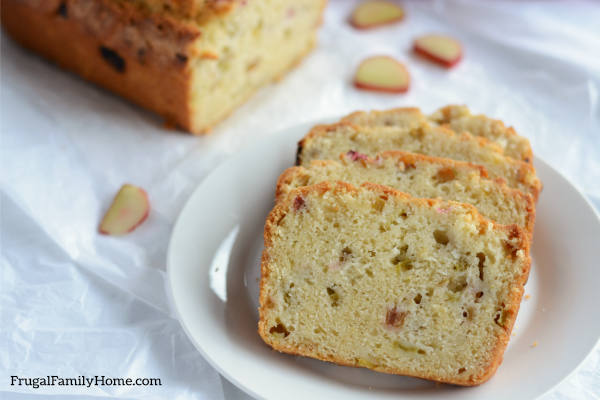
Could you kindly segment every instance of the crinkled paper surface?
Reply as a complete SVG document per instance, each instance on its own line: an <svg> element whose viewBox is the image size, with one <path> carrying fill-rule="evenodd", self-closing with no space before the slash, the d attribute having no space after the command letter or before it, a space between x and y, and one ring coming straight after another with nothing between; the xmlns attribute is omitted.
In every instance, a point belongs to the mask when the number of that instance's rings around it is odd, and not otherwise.
<svg viewBox="0 0 600 400"><path fill-rule="evenodd" d="M163 129L161 119L58 69L15 45L4 33L2 38L1 169L1 253L0 394L23 399L22 393L141 398L198 399L248 398L219 377L194 348L175 319L165 289L165 258L170 232L177 216L191 192L223 160L258 139L286 127L360 109L417 106L428 112L448 103L465 103L474 111L501 118L531 140L534 152L570 179L600 208L600 4L577 2L404 1L407 17L399 24L370 31L354 31L345 21L355 1L331 1L327 9L318 48L281 82L261 90L207 137L194 137ZM98 223L116 191L126 181L147 189L153 206L149 219L131 235L116 238L97 235ZM384 95L358 91L350 85L354 68L365 56L390 53L406 64L412 76L411 90L405 95ZM29 388L10 386L9 375L46 376L107 375L121 377L160 377L164 385L151 388ZM410 41L419 33L446 32L460 39L465 49L465 59L455 68L447 71L413 56ZM579 370L543 399L573 399L596 398L600 392L600 348L596 348Z"/></svg>

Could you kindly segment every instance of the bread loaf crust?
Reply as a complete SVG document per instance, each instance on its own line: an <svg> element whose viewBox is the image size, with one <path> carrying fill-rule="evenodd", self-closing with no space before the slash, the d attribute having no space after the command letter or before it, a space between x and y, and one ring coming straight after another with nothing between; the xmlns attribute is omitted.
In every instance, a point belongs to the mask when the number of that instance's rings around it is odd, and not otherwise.
<svg viewBox="0 0 600 400"><path fill-rule="evenodd" d="M178 24L167 17L145 15L139 10L127 4L118 7L110 0L49 0L42 2L31 0L4 0L2 4L2 23L7 32L22 45L41 54L62 67L78 74L85 79L111 90L137 104L163 115L168 122L186 128L191 128L191 111L189 105L189 92L191 75L187 63L191 44L201 33L190 26Z"/></svg>
<svg viewBox="0 0 600 400"><path fill-rule="evenodd" d="M522 229L515 225L499 225L482 217L473 206L454 202L429 199L418 199L385 186L365 182L361 187L373 192L401 199L407 199L419 205L430 207L443 204L460 208L467 211L480 226L487 226L491 223L497 229L505 231L508 236L516 239L518 250L522 250L523 254L522 269L517 280L513 285L509 300L505 307L506 317L502 333L498 336L489 358L490 362L487 367L479 373L459 380L447 379L441 376L411 373L399 369L376 366L372 368L377 371L392 374L405 375L464 386L472 386L481 384L491 378L502 361L503 354L509 340L511 331L519 309L523 292L523 287L527 280L531 264L529 253L529 240L527 235ZM327 192L341 192L353 194L358 192L357 188L345 182L323 182L315 185L302 187L293 190L275 206L267 218L264 231L264 248L261 260L260 302L259 313L258 331L264 342L277 351L290 354L307 356L341 365L357 367L355 363L339 358L332 354L326 354L319 352L317 344L310 344L300 347L292 346L272 341L269 333L269 329L264 313L269 307L271 302L265 289L270 272L270 260L269 252L273 245L273 233L279 222L293 206L293 202L297 196L306 196L310 193L315 193L321 196Z"/></svg>
<svg viewBox="0 0 600 400"><path fill-rule="evenodd" d="M205 13L222 13L230 11L235 6L236 0L135 0L146 6L156 9L168 11L175 15L187 18L193 18L204 12Z"/></svg>
<svg viewBox="0 0 600 400"><path fill-rule="evenodd" d="M203 105L210 101L210 90L197 88L198 69L214 64L220 56L209 49L202 49L203 29L218 29L216 21L227 18L246 3L241 1L223 0L8 0L0 2L3 28L20 44L40 54L64 68L78 74L82 77L164 117L168 126L180 128L196 134L208 133L213 126L228 115L260 86L278 79L297 64L314 46L314 33L319 21L309 30L302 30L304 47L286 55L277 70L266 73L260 83L249 85L244 95L209 111ZM313 5L316 17L320 17L326 1L322 0Z"/></svg>

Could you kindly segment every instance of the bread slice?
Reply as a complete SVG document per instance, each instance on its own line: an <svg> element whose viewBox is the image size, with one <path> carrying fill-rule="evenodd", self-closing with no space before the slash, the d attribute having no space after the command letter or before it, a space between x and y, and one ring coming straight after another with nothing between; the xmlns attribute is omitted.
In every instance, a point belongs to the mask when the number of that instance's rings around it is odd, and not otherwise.
<svg viewBox="0 0 600 400"><path fill-rule="evenodd" d="M194 133L204 133L229 114L258 88L279 78L300 61L314 46L325 0L257 0L249 1L227 0L85 0L4 0L0 3L3 28L18 42L83 77L165 117L168 123Z"/></svg>
<svg viewBox="0 0 600 400"><path fill-rule="evenodd" d="M313 160L306 168L300 166L292 167L283 172L278 181L276 195L278 201L293 189L326 181L343 181L355 185L369 182L385 185L419 198L438 198L457 201L475 206L482 215L501 224L518 224L532 237L535 217L535 205L531 195L508 187L502 183L487 179L487 173L483 167L468 163L398 151L390 151L379 154L375 159L355 152L342 154L339 161L327 160Z"/></svg>
<svg viewBox="0 0 600 400"><path fill-rule="evenodd" d="M462 132L467 131L474 135L484 137L499 144L503 149L506 155L519 160L529 163L533 162L533 153L529 141L525 137L518 135L512 127L506 127L502 121L490 118L484 115L472 115L466 106L450 105L438 110L429 116L430 120L438 124L446 126L457 132Z"/></svg>
<svg viewBox="0 0 600 400"><path fill-rule="evenodd" d="M359 126L348 122L341 122L336 124L316 126L298 143L297 164L305 166L313 160L320 159L337 159L341 153L346 153L351 150L373 156L380 152L390 150L400 150L479 164L486 168L490 177L494 179L503 178L508 186L531 194L536 201L542 186L533 168L530 164L504 156L500 147L484 138L473 136L467 133L456 134L450 130L424 123L415 128L395 127L382 128L378 127Z"/></svg>
<svg viewBox="0 0 600 400"><path fill-rule="evenodd" d="M454 202L415 198L383 186L365 183L360 189L339 181L335 184L325 182L293 190L269 214L265 227L261 271L259 332L264 341L276 350L350 366L364 367L382 372L412 376L461 385L477 385L489 379L500 364L520 303L530 266L527 235L517 226L498 225L481 217L474 207Z"/></svg>
<svg viewBox="0 0 600 400"><path fill-rule="evenodd" d="M512 158L529 163L533 160L532 150L528 140L515 132L513 128L505 126L502 121L489 118L484 115L472 115L467 107L451 105L441 108L427 117L417 108L398 108L382 111L356 112L344 117L342 121L364 126L395 127L416 127L424 121L444 126L451 129L457 133L468 132L473 135L483 137L498 144L503 150L504 154Z"/></svg>

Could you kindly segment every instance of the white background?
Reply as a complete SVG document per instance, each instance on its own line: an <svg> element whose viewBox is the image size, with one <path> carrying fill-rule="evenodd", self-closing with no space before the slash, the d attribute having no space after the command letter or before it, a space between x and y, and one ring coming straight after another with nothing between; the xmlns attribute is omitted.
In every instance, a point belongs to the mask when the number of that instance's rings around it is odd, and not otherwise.
<svg viewBox="0 0 600 400"><path fill-rule="evenodd" d="M406 19L398 24L366 32L353 30L345 21L356 1L331 1L327 9L317 49L281 82L263 89L206 137L195 137L163 129L161 119L58 69L15 45L6 35L2 35L0 183L1 204L0 349L0 398L28 398L25 393L134 398L207 399L248 398L220 377L193 348L174 317L165 289L165 255L172 225L192 190L222 161L258 139L289 126L362 109L419 106L427 113L447 103L466 103L472 110L502 119L531 141L535 153L562 172L600 208L600 3L573 2L405 1ZM97 225L117 190L126 181L141 186L148 191L153 208L148 220L131 235L115 238L97 235ZM384 95L358 91L350 83L359 60L374 54L391 54L406 64L413 78L409 93L401 95ZM10 374L30 377L50 375L70 376L161 377L161 388L32 388L10 386ZM413 55L410 50L415 35L434 32L450 33L464 43L465 59L453 70L444 70ZM600 349L598 345L579 370L543 399L598 399L600 391ZM536 349L548 352L541 342Z"/></svg>

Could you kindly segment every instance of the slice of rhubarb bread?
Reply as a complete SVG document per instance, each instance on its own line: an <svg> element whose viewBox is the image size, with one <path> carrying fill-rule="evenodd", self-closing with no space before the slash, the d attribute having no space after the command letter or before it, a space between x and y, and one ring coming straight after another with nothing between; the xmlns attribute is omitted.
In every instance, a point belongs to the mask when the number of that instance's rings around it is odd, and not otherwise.
<svg viewBox="0 0 600 400"><path fill-rule="evenodd" d="M339 161L327 160L314 160L305 167L299 166L289 168L280 176L277 186L276 196L278 200L286 196L288 192L298 187L311 185L325 181L343 181L355 185L369 182L385 185L419 198L438 198L466 203L475 206L482 215L501 224L518 224L532 237L535 218L535 205L531 195L508 187L503 183L487 179L487 173L483 167L463 162L398 151L383 152L374 158L351 151L341 155Z"/></svg>
<svg viewBox="0 0 600 400"><path fill-rule="evenodd" d="M501 362L520 303L530 264L527 235L516 225L499 225L484 218L472 206L442 200L418 199L383 186L367 184L357 188L345 183L325 183L294 189L270 212L265 226L260 289L259 332L264 341L276 350L341 364L462 385L478 385L492 376Z"/></svg>
<svg viewBox="0 0 600 400"><path fill-rule="evenodd" d="M534 168L529 164L503 155L500 147L484 138L472 136L468 133L456 134L450 130L432 125L426 122L414 127L377 127L361 126L346 122L341 122L336 124L316 126L298 143L297 164L307 166L312 160L325 159L337 159L340 154L354 151L372 156L384 151L393 150L400 150L479 164L484 166L492 179L503 179L509 187L530 193L536 201L542 186L537 177Z"/></svg>
<svg viewBox="0 0 600 400"><path fill-rule="evenodd" d="M512 127L506 127L502 121L490 118L484 115L472 115L467 107L451 105L441 108L427 117L417 108L397 108L388 110L367 112L359 111L342 118L342 121L366 126L391 127L409 127L416 126L421 122L426 121L449 128L457 133L468 132L473 135L483 137L498 144L503 150L505 155L529 163L533 161L532 151L528 139L517 134Z"/></svg>
<svg viewBox="0 0 600 400"><path fill-rule="evenodd" d="M484 137L499 144L503 148L506 155L523 161L529 163L533 162L533 153L529 141L525 137L518 135L512 127L508 127L500 120L490 118L484 115L473 115L466 106L450 105L438 110L429 116L429 119L440 125L446 126L457 132L467 131L474 135Z"/></svg>

